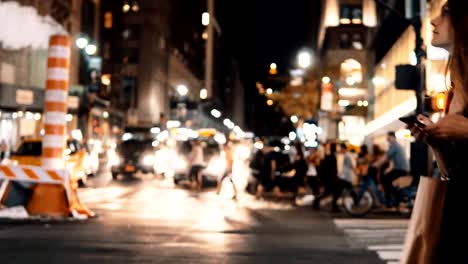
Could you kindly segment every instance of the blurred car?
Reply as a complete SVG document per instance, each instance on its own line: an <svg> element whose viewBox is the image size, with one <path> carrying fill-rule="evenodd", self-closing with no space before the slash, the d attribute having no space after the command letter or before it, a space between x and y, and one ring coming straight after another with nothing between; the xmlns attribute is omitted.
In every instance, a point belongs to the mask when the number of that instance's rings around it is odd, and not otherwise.
<svg viewBox="0 0 468 264"><path fill-rule="evenodd" d="M155 167L156 159L155 154L157 145L159 144L150 132L150 129L134 132L131 130L125 130L127 131L122 137L122 141L118 144L114 154L110 155L112 175L113 179L117 179L118 175L131 176L138 172L146 173L155 173Z"/></svg>
<svg viewBox="0 0 468 264"><path fill-rule="evenodd" d="M82 187L86 184L88 177L94 173L88 164L89 156L84 146L74 139L69 140L67 140L64 155L66 162L66 167L70 174L72 180L78 182ZM16 152L12 153L10 159L14 165L24 165L41 166L42 144L42 139L26 139L21 144Z"/></svg>

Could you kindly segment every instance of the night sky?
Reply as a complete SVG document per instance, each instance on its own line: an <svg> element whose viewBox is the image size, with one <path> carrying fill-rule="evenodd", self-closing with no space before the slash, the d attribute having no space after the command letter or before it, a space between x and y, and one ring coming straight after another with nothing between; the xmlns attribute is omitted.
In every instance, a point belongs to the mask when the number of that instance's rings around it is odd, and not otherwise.
<svg viewBox="0 0 468 264"><path fill-rule="evenodd" d="M287 132L278 125L281 120L288 123L287 119L282 117L281 111L272 107L267 107L265 98L258 95L255 85L256 81L264 81L268 76L269 65L273 62L278 64L279 75L286 74L295 62L295 57L298 50L302 48L308 48L315 49L320 9L319 0L235 0L225 1L216 1L216 15L223 29L223 36L225 45L239 62L242 80L246 91L245 96L247 108L247 125L260 134L283 134ZM288 128L290 124L283 124Z"/></svg>
<svg viewBox="0 0 468 264"><path fill-rule="evenodd" d="M258 134L286 134L292 129L287 118L284 118L279 108L267 106L265 97L259 95L255 85L257 81L264 82L269 76L268 72L270 63L275 62L278 66L279 76L287 74L289 69L295 64L297 51L303 48L315 49L320 11L319 0L216 0L215 16L222 29L222 35L216 38L215 45L217 49L222 49L222 56L227 56L235 59L240 69L240 74L245 89L246 117L247 129L252 130ZM174 17L173 30L178 33L189 32L185 34L177 34L181 39L175 39L180 50L187 37L194 31L201 33L204 28L201 24L201 13L206 11L206 0L172 0L174 4L174 13L178 15ZM204 67L193 67L199 70L195 73L203 78ZM203 46L197 56L203 61L204 55ZM287 128L283 129L278 125L282 118ZM216 65L218 72L224 66ZM285 84L280 84L273 88L278 89ZM218 50L216 54L219 60L221 55ZM218 76L218 78L224 78L229 76Z"/></svg>

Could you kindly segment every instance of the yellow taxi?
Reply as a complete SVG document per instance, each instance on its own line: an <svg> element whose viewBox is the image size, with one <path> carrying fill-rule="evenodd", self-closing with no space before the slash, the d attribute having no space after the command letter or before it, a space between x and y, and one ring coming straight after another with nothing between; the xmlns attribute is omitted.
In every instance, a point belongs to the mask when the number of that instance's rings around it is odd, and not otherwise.
<svg viewBox="0 0 468 264"><path fill-rule="evenodd" d="M88 154L84 146L74 139L69 139L66 143L66 148L64 151L64 155L66 162L66 167L70 174L73 181L77 182L81 185L86 185L87 177L93 173L89 167ZM14 152L10 158L13 164L18 165L24 165L41 166L42 144L42 139L25 139L21 144L16 152Z"/></svg>

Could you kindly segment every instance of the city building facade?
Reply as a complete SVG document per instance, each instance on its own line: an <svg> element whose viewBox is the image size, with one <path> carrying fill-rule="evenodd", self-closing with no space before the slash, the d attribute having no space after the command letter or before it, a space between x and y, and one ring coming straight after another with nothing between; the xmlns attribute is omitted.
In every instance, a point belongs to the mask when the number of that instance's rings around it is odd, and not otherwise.
<svg viewBox="0 0 468 264"><path fill-rule="evenodd" d="M372 67L373 55L371 44L373 28L377 25L376 14L376 1L358 0L327 0L322 3L323 11L319 30L318 45L322 75L321 94L319 120L319 125L324 131L321 136L321 140L338 139L344 141L348 141L352 144L359 145L364 142L364 137L359 131L364 128L367 114L368 101L367 101L370 84L370 75Z"/></svg>
<svg viewBox="0 0 468 264"><path fill-rule="evenodd" d="M39 137L42 126L42 114L44 102L44 90L46 79L47 53L49 36L53 34L68 34L75 38L82 30L82 14L87 3L92 9L97 9L100 1L78 0L49 0L45 1L31 0L21 0L19 1L4 1L0 3L0 8L7 17L7 20L18 26L19 30L4 30L0 42L0 139L4 139L15 149L21 138L28 137ZM77 128L76 114L79 106L79 93L83 91L83 87L80 82L80 50L73 46L71 50L70 87L68 125L69 132ZM29 20L23 20L26 15ZM23 38L17 36L22 34ZM98 18L97 14L93 19Z"/></svg>

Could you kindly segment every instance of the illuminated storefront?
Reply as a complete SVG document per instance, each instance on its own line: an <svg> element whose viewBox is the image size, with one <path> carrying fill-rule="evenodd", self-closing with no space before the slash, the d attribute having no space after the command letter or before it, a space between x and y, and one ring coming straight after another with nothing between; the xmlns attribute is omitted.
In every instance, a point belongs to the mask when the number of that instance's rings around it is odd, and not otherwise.
<svg viewBox="0 0 468 264"><path fill-rule="evenodd" d="M43 127L42 122L42 116L44 100L44 90L37 88L27 88L10 85L0 84L0 140L5 139L14 151L23 138L36 138L41 136L41 131ZM77 128L77 119L75 114L79 104L79 99L75 96L69 96L69 113L67 116L67 130L70 132Z"/></svg>

